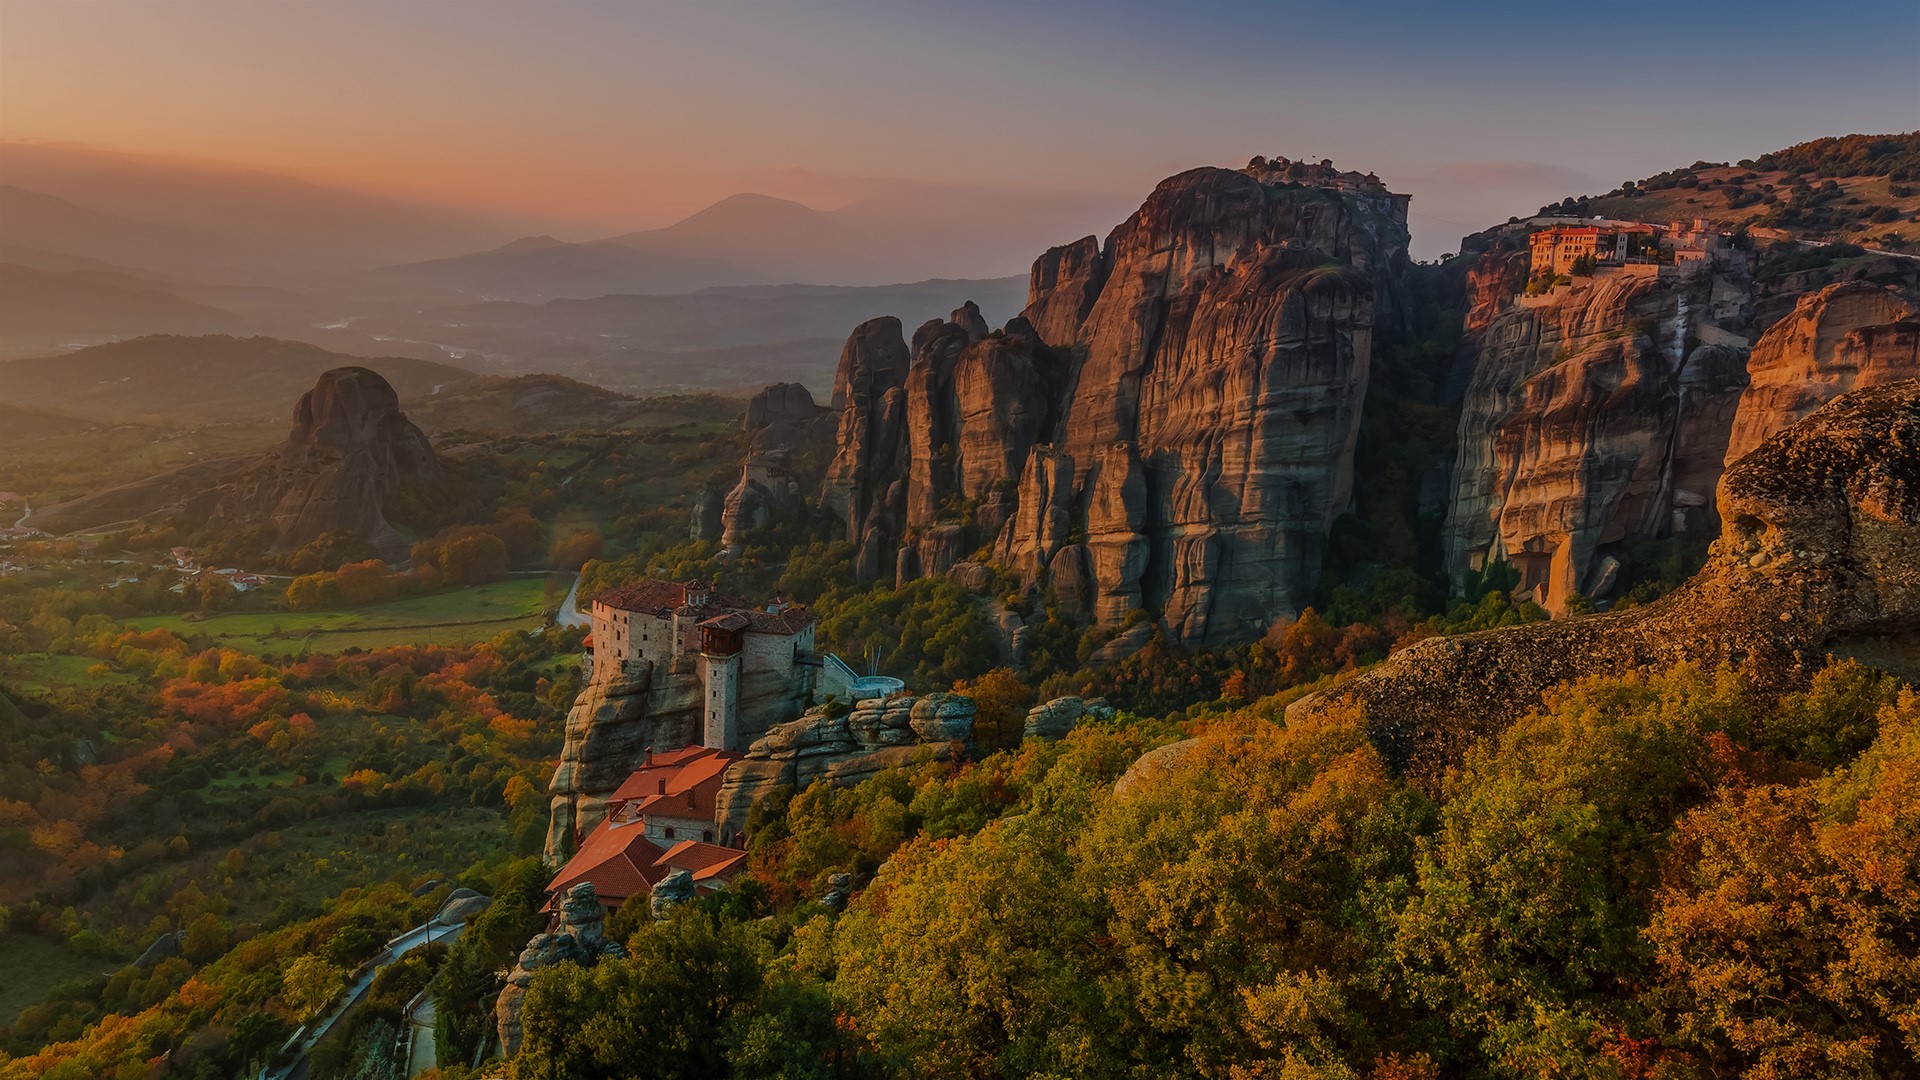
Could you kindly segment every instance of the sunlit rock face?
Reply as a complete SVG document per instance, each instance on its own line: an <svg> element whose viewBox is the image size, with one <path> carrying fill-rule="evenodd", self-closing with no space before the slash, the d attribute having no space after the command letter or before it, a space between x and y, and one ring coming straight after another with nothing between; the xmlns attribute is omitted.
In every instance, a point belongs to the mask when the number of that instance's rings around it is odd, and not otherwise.
<svg viewBox="0 0 1920 1080"><path fill-rule="evenodd" d="M919 555L929 532L959 527L958 554L984 549L1032 586L1066 584L1070 600L1110 626L1145 607L1179 640L1208 643L1245 639L1301 607L1318 573L1328 527L1350 500L1353 453L1378 313L1395 309L1396 281L1405 264L1405 199L1355 178L1351 191L1293 184L1258 166L1246 170L1198 169L1168 179L1102 245L1090 237L1048 252L1035 262L1025 313L991 334L970 306L920 328L908 345L891 319L864 323L847 343L834 396L842 405L840 439L822 500L846 522L863 578L942 572ZM956 550L949 531L939 550Z"/></svg>
<svg viewBox="0 0 1920 1080"><path fill-rule="evenodd" d="M1797 689L1831 656L1853 657L1909 678L1920 677L1920 380L1847 393L1741 456L1722 476L1715 496L1723 524L1706 566L1681 588L1654 603L1614 612L1417 642L1336 690L1304 699L1288 708L1289 720L1358 704L1375 743L1392 764L1436 779L1477 741L1538 706L1546 689L1586 674L1621 675L1691 662L1708 666L1737 663L1762 695Z"/></svg>
<svg viewBox="0 0 1920 1080"><path fill-rule="evenodd" d="M1748 272L1750 252L1732 243L1716 253L1709 272L1681 274L1646 266L1578 278L1542 297L1522 297L1529 262L1508 236L1475 259L1466 272L1461 414L1444 537L1446 563L1455 581L1490 562L1505 561L1520 571L1522 588L1555 615L1565 614L1576 596L1605 600L1618 579L1619 555L1636 542L1717 529L1715 489L1722 470L1762 441L1847 390L1920 375L1916 362L1915 267L1904 260L1877 259L1846 270L1854 279L1828 285L1836 271L1787 275L1761 284Z"/></svg>
<svg viewBox="0 0 1920 1080"><path fill-rule="evenodd" d="M1838 283L1801 297L1791 313L1768 329L1754 347L1748 366L1750 385L1740 399L1724 460L1730 465L1760 444L1766 437L1798 421L1832 399L1852 389L1920 377L1920 307L1905 289L1866 281Z"/></svg>

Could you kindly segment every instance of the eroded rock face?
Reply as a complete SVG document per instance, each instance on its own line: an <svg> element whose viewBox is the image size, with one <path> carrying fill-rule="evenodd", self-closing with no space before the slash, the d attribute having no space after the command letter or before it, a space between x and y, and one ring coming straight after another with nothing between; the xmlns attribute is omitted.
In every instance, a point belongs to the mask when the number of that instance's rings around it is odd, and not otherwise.
<svg viewBox="0 0 1920 1080"><path fill-rule="evenodd" d="M544 852L549 865L560 866L573 852L577 837L590 831L605 816L605 800L645 757L648 748L669 749L699 742L705 708L696 679L682 678L692 683L692 690L673 694L665 678L656 694L654 665L643 661L614 672L601 672L580 692L568 714L561 755L550 783L550 824Z"/></svg>
<svg viewBox="0 0 1920 1080"><path fill-rule="evenodd" d="M503 1053L509 1057L516 1053L522 1040L521 1012L527 988L540 968L565 961L592 967L603 956L621 957L627 954L624 947L606 937L604 930L605 913L591 882L582 882L572 887L560 904L560 924L554 932L536 935L521 952L496 1002L494 1015Z"/></svg>
<svg viewBox="0 0 1920 1080"><path fill-rule="evenodd" d="M1768 436L1796 422L1830 400L1854 388L1879 385L1920 376L1920 308L1904 289L1867 281L1838 283L1801 297L1791 313L1768 329L1755 345L1747 366L1750 386L1741 397L1724 458L1729 466L1758 445Z"/></svg>
<svg viewBox="0 0 1920 1080"><path fill-rule="evenodd" d="M1683 662L1739 662L1763 692L1782 692L1801 686L1829 655L1854 656L1909 678L1920 676L1920 382L1908 381L1844 395L1742 457L1722 478L1716 495L1724 524L1707 566L1684 586L1654 604L1619 612L1421 641L1334 691L1303 699L1287 709L1290 720L1345 700L1360 703L1373 741L1394 766L1436 776L1470 745L1539 705L1543 691L1569 678L1592 673L1619 674Z"/></svg>
<svg viewBox="0 0 1920 1080"><path fill-rule="evenodd" d="M438 462L425 435L401 413L396 392L380 374L361 366L328 370L299 402L287 441L271 459L258 466L227 494L216 517L235 521L267 519L276 527L280 547L299 547L328 532L359 536L382 550L399 551L405 542L387 521L381 505L400 483L430 481L438 476Z"/></svg>
<svg viewBox="0 0 1920 1080"><path fill-rule="evenodd" d="M795 456L803 455L811 442L828 438L828 430L835 422L833 411L816 405L808 389L797 383L773 383L751 397L741 424L751 439L737 484L723 495L710 490L703 492L695 507L692 534L694 539L719 539L727 552L737 552L749 534L778 520L807 512L802 479L795 467Z"/></svg>
<svg viewBox="0 0 1920 1080"><path fill-rule="evenodd" d="M1760 442L1848 389L1919 376L1914 299L1920 280L1911 261L1886 259L1755 283L1745 248L1731 243L1716 252L1706 272L1679 274L1641 265L1576 279L1545 297L1521 297L1528 262L1523 231L1508 229L1468 268L1463 344L1456 369L1463 379L1462 412L1444 536L1446 561L1454 580L1491 561L1511 561L1536 599L1557 616L1575 593L1602 600L1619 578L1617 557L1632 542L1719 528L1713 492L1723 469ZM1853 279L1828 285L1837 272Z"/></svg>
<svg viewBox="0 0 1920 1080"><path fill-rule="evenodd" d="M1028 308L998 334L986 334L967 309L915 332L905 374L899 374L898 324L864 324L843 351L841 436L822 500L846 521L862 577L939 573L924 557L896 555L932 527L959 524L966 532L962 549L988 546L1031 587L1044 587L1062 550L1073 550L1065 574L1078 604L1112 625L1136 608L1160 609L1170 634L1189 642L1241 639L1298 610L1319 569L1327 528L1350 499L1352 449L1368 375L1376 306L1390 306L1405 257L1404 200L1364 184L1346 191L1296 185L1260 167L1247 170L1199 169L1170 178L1100 246L1090 238L1048 252L1034 264Z"/></svg>
<svg viewBox="0 0 1920 1080"><path fill-rule="evenodd" d="M861 700L850 712L832 716L826 706L814 708L796 720L775 727L749 748L745 757L728 768L717 798L716 818L725 833L738 834L745 826L753 803L783 784L802 790L816 780L851 786L885 769L905 765L924 752L944 760L970 740L976 708L972 699L959 694L940 693L919 697Z"/></svg>

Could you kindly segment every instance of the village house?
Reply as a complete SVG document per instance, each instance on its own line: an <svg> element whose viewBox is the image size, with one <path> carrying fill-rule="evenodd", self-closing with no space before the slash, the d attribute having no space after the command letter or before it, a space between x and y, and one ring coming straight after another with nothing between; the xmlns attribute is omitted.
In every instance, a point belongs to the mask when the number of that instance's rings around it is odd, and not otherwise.
<svg viewBox="0 0 1920 1080"><path fill-rule="evenodd" d="M845 700L889 695L902 689L900 680L874 675L860 676L837 657L815 653L815 618L801 607L776 599L758 605L718 593L705 581L677 582L646 579L599 594L591 603L591 631L584 644L587 678L610 678L644 664L653 665L657 686L675 677L697 679L703 704L702 746L725 750L744 750L745 735L793 718L809 696L834 694Z"/></svg>
<svg viewBox="0 0 1920 1080"><path fill-rule="evenodd" d="M1589 223L1551 225L1528 234L1530 275L1534 277L1571 275L1580 259L1595 273L1637 266L1653 267L1645 272L1688 276L1712 266L1717 256L1726 249L1726 237L1712 230L1705 218L1660 225L1595 218Z"/></svg>
<svg viewBox="0 0 1920 1080"><path fill-rule="evenodd" d="M645 761L608 800L608 816L578 842L578 850L547 886L548 896L557 898L582 881L591 882L602 905L616 909L629 898L645 894L674 870L687 870L698 893L722 889L746 868L746 853L730 845L734 838L716 834L717 796L726 768L742 755L714 748L694 746L664 753L648 752Z"/></svg>

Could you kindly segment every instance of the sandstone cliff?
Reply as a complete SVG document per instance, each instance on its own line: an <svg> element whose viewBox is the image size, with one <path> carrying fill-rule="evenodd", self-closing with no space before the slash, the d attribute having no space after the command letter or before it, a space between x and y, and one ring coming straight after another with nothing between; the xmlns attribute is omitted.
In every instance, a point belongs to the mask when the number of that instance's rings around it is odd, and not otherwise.
<svg viewBox="0 0 1920 1080"><path fill-rule="evenodd" d="M668 670L645 660L622 665L606 662L595 664L594 677L577 697L566 718L562 751L549 785L549 830L543 853L550 864L560 865L573 853L577 837L586 834L604 818L606 800L645 759L648 749L669 750L701 742L705 704L701 683L690 662ZM740 677L737 699L743 738L758 739L776 722L801 714L810 688L795 685L783 672L744 672Z"/></svg>
<svg viewBox="0 0 1920 1080"><path fill-rule="evenodd" d="M1025 314L992 334L971 306L916 330L909 345L897 320L877 319L858 327L843 352L833 400L842 407L836 456L822 487L822 502L845 523L863 579L939 574L971 552L986 549L1037 588L1051 585L1105 624L1118 624L1134 608L1149 609L1181 640L1210 643L1245 638L1301 606L1317 575L1329 523L1345 510L1377 310L1391 307L1406 257L1405 200L1349 173L1346 188L1302 184L1258 160L1246 170L1198 169L1168 179L1101 245L1090 238L1047 252L1035 264Z"/></svg>
<svg viewBox="0 0 1920 1080"><path fill-rule="evenodd" d="M1828 276L1794 275L1759 286L1748 272L1749 253L1735 244L1716 254L1712 271L1694 274L1604 272L1538 297L1521 297L1528 261L1512 237L1502 237L1468 269L1461 372L1464 389L1443 545L1447 568L1456 582L1467 570L1504 559L1521 573L1521 587L1558 616L1576 594L1605 599L1618 581L1619 555L1632 542L1718 527L1713 492L1722 470L1762 440L1848 389L1920 375L1911 300L1914 269L1896 260L1881 260L1852 269L1862 278L1820 288ZM1790 314L1770 325L1784 299L1799 301Z"/></svg>
<svg viewBox="0 0 1920 1080"><path fill-rule="evenodd" d="M1768 329L1754 347L1748 365L1749 387L1740 398L1724 460L1730 465L1757 446L1769 435L1788 426L1846 391L1920 376L1920 307L1905 289L1869 281L1847 281L1802 296L1791 313Z"/></svg>
<svg viewBox="0 0 1920 1080"><path fill-rule="evenodd" d="M1569 678L1592 673L1618 674L1683 662L1739 662L1764 690L1783 691L1801 684L1829 655L1852 656L1910 678L1920 677L1920 382L1910 381L1846 394L1748 453L1721 477L1716 498L1725 523L1706 567L1682 588L1653 604L1630 610L1419 642L1336 690L1298 701L1287 710L1291 719L1345 700L1360 703L1374 742L1396 767L1434 772L1457 760L1468 744L1537 706L1545 690Z"/></svg>

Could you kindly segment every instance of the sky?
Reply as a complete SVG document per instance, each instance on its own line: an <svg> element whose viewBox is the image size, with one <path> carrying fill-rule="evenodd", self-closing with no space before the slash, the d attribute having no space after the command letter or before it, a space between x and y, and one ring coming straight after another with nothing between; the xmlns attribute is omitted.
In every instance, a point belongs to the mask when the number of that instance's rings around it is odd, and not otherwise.
<svg viewBox="0 0 1920 1080"><path fill-rule="evenodd" d="M1698 160L1736 160L1823 135L1920 128L1920 0L1722 3L1480 4L1378 1L1370 4L786 3L147 2L0 0L0 139L36 139L235 162L341 186L465 209L575 240L665 224L737 191L762 191L826 209L860 198L921 199L937 212L940 189L976 188L1052 207L1135 205L1160 178L1200 164L1239 165L1255 154L1331 159L1410 193L1417 256L1452 251L1460 235L1550 202Z"/></svg>

